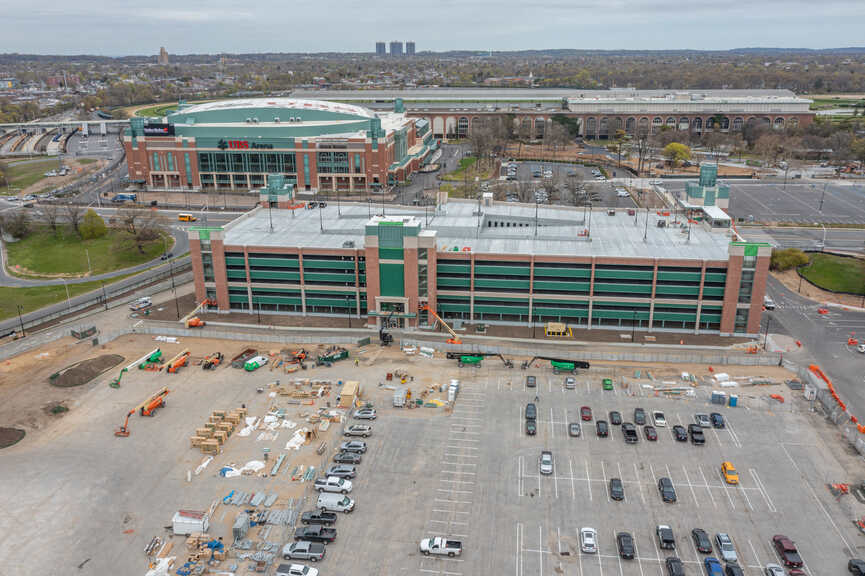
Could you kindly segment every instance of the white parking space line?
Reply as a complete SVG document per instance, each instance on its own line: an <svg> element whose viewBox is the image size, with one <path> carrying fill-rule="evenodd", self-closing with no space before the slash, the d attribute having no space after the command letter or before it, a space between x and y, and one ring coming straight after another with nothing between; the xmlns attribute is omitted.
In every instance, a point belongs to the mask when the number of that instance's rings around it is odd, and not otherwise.
<svg viewBox="0 0 865 576"><path fill-rule="evenodd" d="M634 546L635 558L638 564L641 576L645 576L642 565L642 560L640 556L637 544L637 539L634 535Z"/></svg>
<svg viewBox="0 0 865 576"><path fill-rule="evenodd" d="M474 476L477 474L474 472L463 471L451 470L442 470L439 472L444 474L448 474L469 475Z"/></svg>
<svg viewBox="0 0 865 576"><path fill-rule="evenodd" d="M636 463L633 463L635 475L636 482L638 486L642 503L645 504L645 499L642 488L642 483L639 478L639 474Z"/></svg>
<svg viewBox="0 0 865 576"><path fill-rule="evenodd" d="M438 509L434 509L431 511L435 513L456 514L462 514L467 515L471 513L467 511L449 510Z"/></svg>
<svg viewBox="0 0 865 576"><path fill-rule="evenodd" d="M717 471L720 479L722 488L727 496L728 500L730 504L731 508L735 509L735 506L729 492L729 488L728 488L725 480L719 468Z"/></svg>
<svg viewBox="0 0 865 576"><path fill-rule="evenodd" d="M551 419L550 424L550 428L551 438L554 439L555 437L555 420L553 412L553 408L551 406L550 411Z"/></svg>
<svg viewBox="0 0 865 576"><path fill-rule="evenodd" d="M743 497L745 498L747 507L751 509L750 510L754 511L754 507L751 503L750 499L747 494L748 490L746 489L741 489L740 491Z"/></svg>
<svg viewBox="0 0 865 576"><path fill-rule="evenodd" d="M789 453L785 445L781 443L782 448L785 454L802 479L802 480L808 488L813 498L831 524L835 531L846 547L848 552L851 557L855 556L854 551L849 544L822 503L817 496L813 488Z"/></svg>
<svg viewBox="0 0 865 576"><path fill-rule="evenodd" d="M442 498L434 498L435 503L436 502L440 502L456 504L467 505L471 505L472 503L471 501L467 501L453 500Z"/></svg>
<svg viewBox="0 0 865 576"><path fill-rule="evenodd" d="M730 435L734 443L737 448L743 448L739 440L738 435L734 430L732 426L731 422L728 418L726 421L726 428L725 428Z"/></svg>
<svg viewBox="0 0 865 576"><path fill-rule="evenodd" d="M476 482L472 481L454 480L447 479L439 479L440 482L459 484L463 484L472 485Z"/></svg>
<svg viewBox="0 0 865 576"><path fill-rule="evenodd" d="M755 559L757 566L758 566L762 567L762 563L753 544L749 538L748 542Z"/></svg>
<svg viewBox="0 0 865 576"><path fill-rule="evenodd" d="M449 453L445 452L443 456L445 457L462 458L471 458L475 459L479 457L475 455L469 455L459 454Z"/></svg>
<svg viewBox="0 0 865 576"><path fill-rule="evenodd" d="M447 449L466 450L475 450L475 451L479 450L479 448L470 446L465 446L447 445L446 447Z"/></svg>
<svg viewBox="0 0 865 576"><path fill-rule="evenodd" d="M477 467L477 464L473 463L463 463L447 461L444 460L440 463L444 465L456 466L473 467Z"/></svg>
<svg viewBox="0 0 865 576"><path fill-rule="evenodd" d="M652 476L654 485L657 486L658 481L653 469L653 467L650 463L650 469Z"/></svg>
<svg viewBox="0 0 865 576"><path fill-rule="evenodd" d="M767 490L761 479L753 468L748 469L754 480L770 511L777 512L777 510L768 494Z"/></svg>
<svg viewBox="0 0 865 576"><path fill-rule="evenodd" d="M447 489L437 488L436 491L449 494L471 494L474 492L470 490L465 490Z"/></svg>
<svg viewBox="0 0 865 576"><path fill-rule="evenodd" d="M539 562L540 566L539 575L543 575L543 535L542 526L540 525L538 526L539 532L539 540L538 544L539 552L538 557L539 555Z"/></svg>
<svg viewBox="0 0 865 576"><path fill-rule="evenodd" d="M558 465L554 460L554 473L553 477L554 483L554 490L555 498L558 499Z"/></svg>
<svg viewBox="0 0 865 576"><path fill-rule="evenodd" d="M627 494L625 490L624 489L625 483L622 472L621 464L617 461L617 466L619 475L618 476L623 486L623 500L626 504L627 502Z"/></svg>
<svg viewBox="0 0 865 576"><path fill-rule="evenodd" d="M689 486L697 508L699 508L699 501L696 496L694 489L694 487L691 483L686 469L684 465L683 464L682 469L684 474L687 482Z"/></svg>
<svg viewBox="0 0 865 576"><path fill-rule="evenodd" d="M456 442L475 443L479 443L480 441L476 439L464 438L456 438L450 437L452 438L448 438L448 442Z"/></svg>
<svg viewBox="0 0 865 576"><path fill-rule="evenodd" d="M590 393L590 382L588 381L586 381L586 392L589 393Z"/></svg>
<svg viewBox="0 0 865 576"><path fill-rule="evenodd" d="M588 460L585 460L586 470L586 478L590 501L592 501L591 478L590 480L589 469L589 464Z"/></svg>
<svg viewBox="0 0 865 576"><path fill-rule="evenodd" d="M605 492L607 496L608 501L612 501L611 497L610 496L609 487L606 476L605 469L604 461L602 460L601 459L602 477L603 479Z"/></svg>
<svg viewBox="0 0 865 576"><path fill-rule="evenodd" d="M570 477L572 492L572 499L576 500L575 487L572 461L569 457L569 465Z"/></svg>
<svg viewBox="0 0 865 576"><path fill-rule="evenodd" d="M620 576L624 576L623 573L623 569L622 562L620 554L617 553L616 556L618 560L619 570ZM618 551L618 544L616 538L616 531L614 528L612 532L613 534L613 540L615 549Z"/></svg>
<svg viewBox="0 0 865 576"><path fill-rule="evenodd" d="M517 483L518 499L522 497L523 469L523 458L524 457L520 456L517 461Z"/></svg>
<svg viewBox="0 0 865 576"><path fill-rule="evenodd" d="M686 535L687 540L690 542L691 548L694 554L695 560L698 563L700 563L700 556L698 552L694 543L693 538L689 533L688 535Z"/></svg>
<svg viewBox="0 0 865 576"><path fill-rule="evenodd" d="M515 576L520 576L522 567L521 556L522 544L521 540L522 524L517 522L516 527L516 535L515 566Z"/></svg>
<svg viewBox="0 0 865 576"><path fill-rule="evenodd" d="M713 507L717 508L717 504L712 493L711 487L708 485L708 481L702 469L702 466L699 466L698 468L711 501L713 505Z"/></svg>

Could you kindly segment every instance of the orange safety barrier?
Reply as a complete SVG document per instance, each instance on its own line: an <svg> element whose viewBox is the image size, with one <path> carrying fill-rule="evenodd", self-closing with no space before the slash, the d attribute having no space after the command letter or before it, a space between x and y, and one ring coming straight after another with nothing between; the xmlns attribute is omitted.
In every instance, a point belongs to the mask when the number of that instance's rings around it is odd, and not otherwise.
<svg viewBox="0 0 865 576"><path fill-rule="evenodd" d="M780 403L784 403L785 401L784 397L778 394L770 394L770 398L772 398L780 402Z"/></svg>
<svg viewBox="0 0 865 576"><path fill-rule="evenodd" d="M847 407L835 390L832 383L818 365L809 365L809 370L821 378L827 385L833 399L837 402L839 406L850 418L852 423L857 424L857 429L860 434L865 434L865 426L858 424L858 419L847 411Z"/></svg>

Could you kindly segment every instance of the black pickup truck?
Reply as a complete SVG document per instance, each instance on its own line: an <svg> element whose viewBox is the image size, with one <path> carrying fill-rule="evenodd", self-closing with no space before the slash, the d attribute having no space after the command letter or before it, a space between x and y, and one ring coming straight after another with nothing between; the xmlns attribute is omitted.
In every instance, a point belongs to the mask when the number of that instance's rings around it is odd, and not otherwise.
<svg viewBox="0 0 865 576"><path fill-rule="evenodd" d="M296 540L305 540L315 542L329 543L334 541L336 537L336 529L327 527L320 525L299 526L295 531L294 538Z"/></svg>
<svg viewBox="0 0 865 576"><path fill-rule="evenodd" d="M316 510L305 512L301 515L301 523L305 525L331 525L335 523L337 519L337 514L333 512Z"/></svg>

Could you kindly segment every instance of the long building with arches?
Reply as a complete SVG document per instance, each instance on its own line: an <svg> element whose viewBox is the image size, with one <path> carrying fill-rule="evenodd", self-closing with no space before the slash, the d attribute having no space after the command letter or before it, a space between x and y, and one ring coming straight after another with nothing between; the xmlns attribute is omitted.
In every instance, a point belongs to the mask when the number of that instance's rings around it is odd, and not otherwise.
<svg viewBox="0 0 865 576"><path fill-rule="evenodd" d="M619 129L633 136L656 133L664 127L679 131L687 131L699 135L712 132L741 133L748 124L761 123L777 129L806 125L813 121L814 113L809 109L811 101L786 90L645 90L622 89L600 90L546 89L477 89L439 88L429 89L386 91L333 91L297 92L304 95L345 102L361 103L372 108L392 106L394 99L402 101L409 116L425 119L429 124L433 137L444 141L468 137L490 117L505 118L515 122L515 133L533 138L543 138L547 128L557 115L576 120L581 137L591 139L613 138Z"/></svg>

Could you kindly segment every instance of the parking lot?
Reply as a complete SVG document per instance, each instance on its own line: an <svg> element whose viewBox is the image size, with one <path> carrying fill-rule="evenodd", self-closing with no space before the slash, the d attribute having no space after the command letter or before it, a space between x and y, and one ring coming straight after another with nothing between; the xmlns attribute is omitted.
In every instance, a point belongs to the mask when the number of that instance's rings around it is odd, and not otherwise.
<svg viewBox="0 0 865 576"><path fill-rule="evenodd" d="M538 377L538 388L528 390L522 381L527 372L483 368L472 371L443 370L442 377L460 376L462 389L452 414L431 419L408 418L406 413L387 409L379 417L363 503L350 522L360 522L380 539L376 560L363 568L370 574L414 573L456 576L497 573L525 576L544 575L665 574L664 558L674 554L683 560L686 574L703 574L702 555L695 550L690 533L693 528L730 534L745 574L762 574L765 564L779 561L770 540L774 534L785 534L797 543L807 574L841 573L860 537L825 487L826 482L842 482L862 464L835 453L824 443L833 439L819 416L810 413L803 400L775 406L758 397L737 408L709 405L707 389L688 399L658 398L641 388L601 390L599 375L578 376L576 389L567 391L549 370L529 370ZM647 442L640 427L638 444L624 444L619 426L612 426L609 438L597 438L593 423L583 422L581 436L568 436L567 423L580 420L579 407L592 406L595 421L615 409L631 422L634 407L664 411L669 425L659 429L658 442ZM726 429L707 429L704 447L673 440L671 426L692 423L694 412L720 411L726 419ZM463 555L457 558L425 557L417 552L417 539L436 533L463 541ZM635 539L636 559L622 561L616 552L615 533L629 531ZM586 525L598 531L599 553L581 553L578 531ZM676 551L660 550L654 531L658 523L672 526L676 539ZM525 436L523 409L538 396L537 436ZM330 558L334 565L344 569L357 560L358 539ZM665 505L656 487L660 477L671 478L679 501ZM728 459L739 469L740 485L725 484L719 465ZM538 458L542 449L553 451L553 474L539 475ZM624 501L611 500L608 487L613 477L621 479L625 489Z"/></svg>
<svg viewBox="0 0 865 576"><path fill-rule="evenodd" d="M544 204L584 205L606 206L628 208L635 206L633 200L623 192L620 196L615 185L604 178L599 172L593 173L594 168L576 164L567 164L523 161L511 163L517 169L510 172L511 180L497 182L494 186L502 200L517 202L538 202ZM508 162L502 162L499 178L509 177Z"/></svg>
<svg viewBox="0 0 865 576"><path fill-rule="evenodd" d="M842 186L835 184L825 184L820 182L806 183L799 181L790 181L786 186L781 182L747 182L727 181L731 189L730 212L735 218L760 222L788 222L811 223L817 222L841 224L865 224L865 186ZM683 196L685 186L684 182L665 180L663 186L676 195ZM823 200L822 211L820 207L821 196Z"/></svg>

